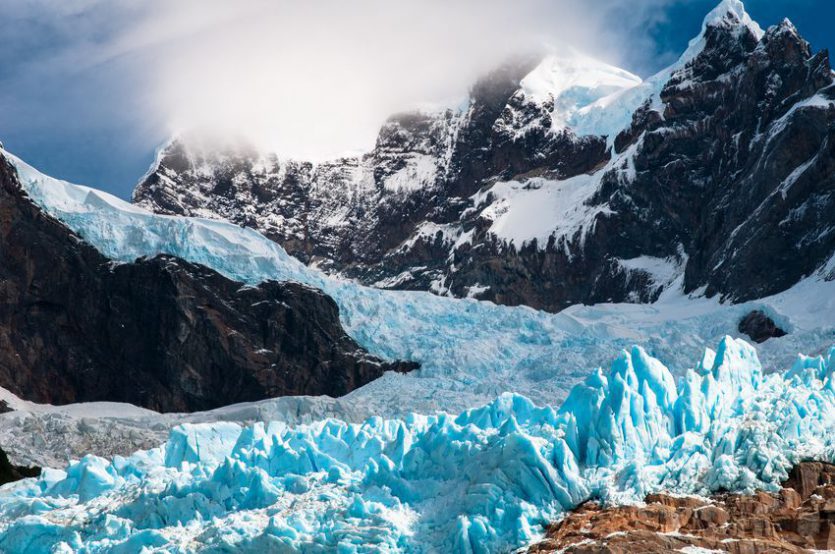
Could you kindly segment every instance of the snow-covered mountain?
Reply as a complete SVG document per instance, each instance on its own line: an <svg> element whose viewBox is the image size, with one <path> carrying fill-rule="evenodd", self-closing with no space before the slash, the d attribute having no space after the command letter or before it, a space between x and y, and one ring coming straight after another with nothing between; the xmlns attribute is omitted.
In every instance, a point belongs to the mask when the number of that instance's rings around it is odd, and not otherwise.
<svg viewBox="0 0 835 554"><path fill-rule="evenodd" d="M443 298L426 292L386 291L328 277L289 256L281 247L254 231L225 222L154 214L99 191L49 178L8 153L2 153L14 170L3 174L12 192L2 197L4 282L14 294L4 308L4 341L0 353L1 384L25 397L2 393L0 398L13 412L0 415L0 443L18 465L57 465L92 452L102 455L126 454L159 443L168 429L181 422L256 421L310 422L330 416L357 423L371 416L402 417L411 412L458 411L483 404L506 392L524 394L540 405L557 403L595 366L608 364L613 352L637 343L665 361L676 375L681 375L701 347L741 331L740 322L758 313L771 318L788 333L758 346L759 356L769 368L789 366L798 351L823 355L835 340L835 282L826 278L835 268L835 260L788 291L765 299L730 306L713 299L686 297L672 288L653 305L619 304L575 306L556 314L471 300ZM351 338L375 358L419 361L421 369L406 376L391 371L343 397L282 397L194 414L159 414L112 402L50 407L28 401L125 400L166 409L191 408L246 399L239 378L252 374L264 384L307 382L306 392L340 393L333 388L351 375ZM294 389L264 388L254 397L292 393ZM325 294L335 301L340 321L336 323ZM278 286L270 280L299 282L306 286ZM366 377L387 367L370 363ZM276 289L290 291L291 296L269 297ZM116 282L115 292L100 284Z"/></svg>
<svg viewBox="0 0 835 554"><path fill-rule="evenodd" d="M835 223L835 92L826 54L813 54L788 21L763 32L734 0L723 0L678 63L646 81L573 52L509 64L475 85L466 106L394 116L383 128L375 150L363 156L318 164L290 161L239 146L217 151L182 139L167 145L130 204L103 192L51 178L0 148L0 388L0 420L0 446L14 465L45 467L41 476L0 486L0 551L26 554L84 552L510 552L540 540L547 526L590 498L612 505L638 502L657 490L679 495L775 490L800 460L835 462ZM166 410L214 408L192 413L162 413L113 400ZM830 497L816 497L815 517L829 512ZM826 520L807 521L816 533L832 533ZM768 339L755 347L731 335ZM804 500L816 496L815 483L804 483Z"/></svg>
<svg viewBox="0 0 835 554"><path fill-rule="evenodd" d="M738 301L779 293L824 265L835 251L835 234L830 215L835 207L835 170L832 163L835 140L835 87L826 51L815 54L788 21L763 32L735 0L725 0L705 18L702 32L673 66L644 81L624 71L567 50L506 65L474 85L468 101L456 109L396 114L382 126L375 148L363 156L314 164L243 148L205 149L186 138L171 141L133 195L135 203L161 213L223 218L259 230L306 263L383 288L418 289L558 311L572 304L612 301L649 302L684 274L683 288Z"/></svg>
<svg viewBox="0 0 835 554"><path fill-rule="evenodd" d="M536 540L545 524L589 497L632 502L657 489L688 493L775 487L800 458L835 460L829 434L835 402L832 382L835 282L827 279L835 261L784 294L750 304L731 305L670 293L654 306L622 305L574 307L557 314L476 301L441 298L425 292L384 291L328 277L288 256L280 247L254 231L221 222L153 214L94 190L48 178L7 153L29 206L38 206L46 223L67 225L79 245L81 239L109 258L115 269L164 253L207 267L251 286L268 279L295 280L324 291L337 302L344 327L370 354L421 360L422 370L408 377L389 373L343 398L283 398L191 415L167 415L108 403L59 407L37 405L3 394L11 413L0 414L0 437L15 461L51 463L62 455L88 454L63 470L46 469L41 477L0 488L0 547L9 552L137 550L147 546L165 552L229 549L248 551L351 548L367 551L503 551ZM766 342L760 351L775 359L796 358L789 374L767 376L753 347L726 336L715 350L688 361L700 341L731 331L752 307L769 312L790 334ZM541 407L513 393L454 417L437 410L476 403L510 389L538 394L543 403L554 404L579 377L573 367L585 367L586 381L574 388L561 408ZM203 422L174 428L163 446L110 460L97 456L159 443L167 428L186 422ZM651 347L625 349L607 374L592 370L597 361L632 341ZM666 367L650 351L674 362ZM815 355L795 357L798 348ZM428 416L406 414L415 407Z"/></svg>
<svg viewBox="0 0 835 554"><path fill-rule="evenodd" d="M835 325L835 282L829 278L835 268L835 259L784 294L737 305L720 304L716 299L690 298L673 287L654 305L611 304L573 307L557 314L469 299L446 298L419 291L387 291L332 277L289 256L280 246L255 231L226 222L155 214L95 190L49 178L7 153L17 169L21 186L33 202L113 262L127 264L162 254L205 267L242 284L254 286L267 281L294 281L322 291L337 304L340 322L349 336L371 355L386 360L405 360L420 363L420 370L408 378L389 373L363 387L361 396L346 397L342 407L356 402L365 405L366 412L354 406L348 409L349 414L399 414L405 411L458 410L482 403L508 390L523 393L544 404L558 400L594 365L607 364L612 352L638 342L679 370L686 367L695 350L728 334L738 335L740 321L752 311L763 311L789 333L765 343L760 351L767 363L776 367L788 364L798 350L816 354L829 347ZM96 335L88 335L91 342L99 341Z"/></svg>

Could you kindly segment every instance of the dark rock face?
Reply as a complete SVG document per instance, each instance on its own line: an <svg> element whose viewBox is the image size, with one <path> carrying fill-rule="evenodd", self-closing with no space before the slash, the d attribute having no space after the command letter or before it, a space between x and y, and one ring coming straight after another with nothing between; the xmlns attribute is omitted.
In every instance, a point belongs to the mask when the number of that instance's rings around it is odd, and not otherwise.
<svg viewBox="0 0 835 554"><path fill-rule="evenodd" d="M256 286L243 286L209 269L166 256L115 265L29 201L21 189L14 168L3 158L0 168L0 385L27 399L56 404L101 400L127 402L162 411L191 411L284 395L342 395L376 378L387 370L407 371L416 365L407 363L386 363L369 355L346 334L340 325L336 303L319 291L293 283L266 282Z"/></svg>
<svg viewBox="0 0 835 554"><path fill-rule="evenodd" d="M467 294L465 281L451 290L452 242L466 232L476 233L478 243L465 247L471 253L483 246L486 257L498 256L495 282L498 295L502 289L501 280L521 287L516 270L528 261L515 262L517 255L487 233L471 198L487 183L526 174L566 178L592 170L607 162L609 155L604 137L576 137L572 133L550 134L546 110L514 100L521 79L536 65L536 60L525 60L502 67L473 86L469 107L465 112L409 113L394 115L381 128L375 148L365 156L317 164L278 160L274 155L261 155L245 146L219 150L197 148L178 140L167 147L155 170L134 191L134 202L162 214L216 216L258 230L304 262L383 288L430 290L444 293ZM507 303L551 304L539 290L506 291L501 298ZM519 138L518 127L543 118L547 119ZM548 263L562 263L559 255L546 254L545 270L560 273ZM499 267L507 256L507 268Z"/></svg>
<svg viewBox="0 0 835 554"><path fill-rule="evenodd" d="M755 310L746 315L740 322L737 329L748 336L757 343L761 343L771 338L778 338L786 335L785 331L777 326L775 322L763 312L759 310Z"/></svg>
<svg viewBox="0 0 835 554"><path fill-rule="evenodd" d="M0 485L31 477L38 477L41 472L41 468L35 467L16 466L11 464L5 451L0 448Z"/></svg>
<svg viewBox="0 0 835 554"><path fill-rule="evenodd" d="M666 83L633 113L631 125L614 137L580 136L567 128L552 128L553 101L533 102L519 84L535 64L528 60L503 67L474 86L467 110L393 116L382 128L375 149L365 156L317 165L289 162L243 150L197 153L181 141L169 146L154 172L135 189L134 202L161 213L216 216L256 228L302 260L381 288L420 289L557 311L576 303L653 301L671 284L737 302L779 293L824 266L835 251L835 88L827 52L814 53L789 22L773 27L761 38L732 12L706 26L701 52L669 75ZM521 192L541 190L574 203L533 223L563 230L517 243L498 232L494 224L508 208L501 195L508 182ZM593 175L593 191L575 198L576 186L570 178ZM579 213L578 222L563 222Z"/></svg>
<svg viewBox="0 0 835 554"><path fill-rule="evenodd" d="M804 500L814 494L817 494L819 488L823 487L822 491L825 493L829 491L831 497L831 490L835 485L835 465L819 462L804 462L793 467L789 475L788 479L783 485L784 487L796 490Z"/></svg>
<svg viewBox="0 0 835 554"><path fill-rule="evenodd" d="M835 198L835 89L827 52L814 53L789 22L770 28L759 42L749 30L729 24L707 28L705 50L682 71L675 74L660 94L665 105L663 120L646 108L635 114L632 127L617 139L622 150L636 145L636 178L626 186L614 186L601 195L618 217L611 218L599 231L618 234L633 239L643 232L660 255L671 255L674 243L683 244L688 255L684 284L687 293L706 285L706 293L739 302L781 292L826 263L835 250L835 230L830 223Z"/></svg>
<svg viewBox="0 0 835 554"><path fill-rule="evenodd" d="M753 495L721 494L708 500L694 497L674 497L662 494L648 495L645 506L629 506L605 508L596 503L586 503L561 521L550 526L546 534L547 538L529 549L532 553L561 552L568 554L632 554L638 552L647 554L677 552L688 547L741 554L790 553L798 554L835 548L835 466L813 462L803 462L794 467L790 477L780 492L775 494L760 492Z"/></svg>

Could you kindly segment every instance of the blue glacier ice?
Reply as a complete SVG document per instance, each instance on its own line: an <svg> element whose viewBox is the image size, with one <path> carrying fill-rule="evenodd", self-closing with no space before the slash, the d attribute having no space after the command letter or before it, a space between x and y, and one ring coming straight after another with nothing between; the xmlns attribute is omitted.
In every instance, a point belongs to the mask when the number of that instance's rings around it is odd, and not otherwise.
<svg viewBox="0 0 835 554"><path fill-rule="evenodd" d="M590 497L618 503L640 501L647 493L662 490L685 494L777 488L793 463L806 458L835 462L835 347L824 357L799 357L792 371L765 375L754 349L743 341L726 336L715 351L708 350L677 383L667 367L638 346L621 352L607 373L599 369L574 388L560 408L537 406L521 395L505 394L488 405L458 414L412 415L398 419L371 418L358 425L332 419L294 426L277 421L244 427L229 422L175 427L163 447L109 460L90 455L70 465L0 489L0 550L11 553L70 552L138 552L142 546L153 552L287 552L500 552L524 545L540 535L544 525Z"/></svg>

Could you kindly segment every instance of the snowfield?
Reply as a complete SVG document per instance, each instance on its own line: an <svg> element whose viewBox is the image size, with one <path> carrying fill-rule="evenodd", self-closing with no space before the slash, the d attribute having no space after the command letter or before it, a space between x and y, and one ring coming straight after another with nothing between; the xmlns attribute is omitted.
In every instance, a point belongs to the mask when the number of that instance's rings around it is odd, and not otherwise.
<svg viewBox="0 0 835 554"><path fill-rule="evenodd" d="M600 100L633 88L641 84L641 78L624 70L596 60L570 48L562 48L559 52L549 55L520 82L521 102L537 105L554 104L550 114L552 125L549 131L557 133L573 128L575 124L584 118L578 116L597 104ZM584 129L585 134L604 135L591 129ZM522 135L528 130L524 127L517 130L517 135Z"/></svg>
<svg viewBox="0 0 835 554"><path fill-rule="evenodd" d="M617 503L638 502L649 492L663 490L685 494L777 488L794 462L810 458L835 462L835 347L826 358L799 356L788 373L765 376L755 350L743 341L725 337L715 352L708 349L678 383L667 367L638 347L623 351L606 373L598 370L574 388L560 408L538 406L521 396L506 393L488 405L458 414L411 415L398 419L371 418L357 425L333 419L293 426L279 421L245 427L226 422L176 427L163 446L110 460L89 454L63 471L49 470L41 477L5 486L0 495L0 548L7 552L149 552L282 552L498 552L522 546L539 537L544 525L589 497Z"/></svg>

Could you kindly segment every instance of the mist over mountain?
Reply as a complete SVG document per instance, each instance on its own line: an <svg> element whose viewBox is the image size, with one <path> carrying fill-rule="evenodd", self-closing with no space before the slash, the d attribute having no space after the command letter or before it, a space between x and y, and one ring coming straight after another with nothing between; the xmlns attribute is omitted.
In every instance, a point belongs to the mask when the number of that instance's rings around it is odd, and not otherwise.
<svg viewBox="0 0 835 554"><path fill-rule="evenodd" d="M99 0L12 0L6 3L0 27L0 45L6 55L0 71L0 140L52 175L105 189L125 199L153 159L154 150L173 134L199 125L225 136L232 130L290 156L316 159L371 147L384 118L422 102L445 103L465 97L470 84L517 50L542 45L569 45L645 78L673 61L697 32L703 15L713 7L709 1L642 0L626 4L616 1L524 0L508 10L502 2L354 2L350 7L326 0L305 3L249 1L241 2L107 2ZM817 48L831 47L824 23L829 7L784 1L752 3L749 9L766 25L790 15Z"/></svg>
<svg viewBox="0 0 835 554"><path fill-rule="evenodd" d="M763 31L738 4L722 4L708 15L700 33L676 62L645 80L566 47L514 60L475 82L467 99L452 107L434 106L391 116L380 129L375 146L362 155L313 162L250 146L216 146L185 135L172 139L134 193L134 202L160 213L222 218L259 230L302 261L323 270L380 288L418 290L557 311L578 303L651 302L671 288L741 301L781 292L827 264L835 248L835 236L828 216L833 208L831 157L834 83L827 51L815 52L788 20Z"/></svg>

